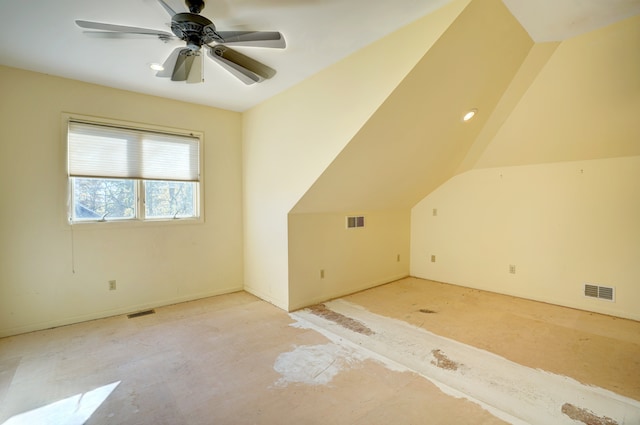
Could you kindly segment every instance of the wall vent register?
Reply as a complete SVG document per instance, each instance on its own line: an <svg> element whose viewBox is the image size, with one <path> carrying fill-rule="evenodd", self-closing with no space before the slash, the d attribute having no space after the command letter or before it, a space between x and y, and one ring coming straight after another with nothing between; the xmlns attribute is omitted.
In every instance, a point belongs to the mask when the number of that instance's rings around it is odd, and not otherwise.
<svg viewBox="0 0 640 425"><path fill-rule="evenodd" d="M595 298L600 299L608 301L615 301L615 288L611 287L600 286L591 284L584 284L584 297Z"/></svg>
<svg viewBox="0 0 640 425"><path fill-rule="evenodd" d="M346 219L347 228L360 228L364 227L365 223L364 216L347 216Z"/></svg>

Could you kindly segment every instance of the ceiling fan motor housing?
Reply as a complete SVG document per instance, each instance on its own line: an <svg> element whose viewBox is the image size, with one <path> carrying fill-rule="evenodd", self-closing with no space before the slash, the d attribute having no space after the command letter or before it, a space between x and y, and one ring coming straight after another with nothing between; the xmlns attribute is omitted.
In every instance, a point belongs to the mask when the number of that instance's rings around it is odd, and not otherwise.
<svg viewBox="0 0 640 425"><path fill-rule="evenodd" d="M221 39L216 32L216 28L212 21L203 16L192 13L180 13L173 16L171 26L172 32L179 38L187 43L187 47L193 50L199 50L203 44L208 44Z"/></svg>

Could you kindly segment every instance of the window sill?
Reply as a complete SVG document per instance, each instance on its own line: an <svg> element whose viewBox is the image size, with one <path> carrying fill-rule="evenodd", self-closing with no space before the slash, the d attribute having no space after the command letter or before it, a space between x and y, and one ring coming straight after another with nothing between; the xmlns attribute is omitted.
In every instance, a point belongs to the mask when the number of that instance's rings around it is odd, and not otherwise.
<svg viewBox="0 0 640 425"><path fill-rule="evenodd" d="M75 230L80 229L94 230L99 229L133 228L158 227L172 226L193 225L204 224L205 220L202 216L197 218L156 219L148 219L146 220L132 219L98 221L68 221L67 225Z"/></svg>

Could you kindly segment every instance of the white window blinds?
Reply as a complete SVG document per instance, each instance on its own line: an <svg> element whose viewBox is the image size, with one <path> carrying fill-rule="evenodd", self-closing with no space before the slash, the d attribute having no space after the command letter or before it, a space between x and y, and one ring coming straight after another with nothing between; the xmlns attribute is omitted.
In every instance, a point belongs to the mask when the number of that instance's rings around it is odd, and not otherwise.
<svg viewBox="0 0 640 425"><path fill-rule="evenodd" d="M123 178L134 179L179 181L199 181L200 173L200 139L196 137L155 132L81 122L70 121L68 132L68 171L70 176L75 177Z"/></svg>

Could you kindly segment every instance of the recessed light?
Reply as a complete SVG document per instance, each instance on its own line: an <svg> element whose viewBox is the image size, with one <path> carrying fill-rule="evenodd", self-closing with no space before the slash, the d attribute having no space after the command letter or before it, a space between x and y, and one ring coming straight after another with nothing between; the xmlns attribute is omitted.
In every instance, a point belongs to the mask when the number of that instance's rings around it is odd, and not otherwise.
<svg viewBox="0 0 640 425"><path fill-rule="evenodd" d="M474 108L469 111L464 115L463 120L465 122L470 120L474 117L477 112L477 109Z"/></svg>
<svg viewBox="0 0 640 425"><path fill-rule="evenodd" d="M156 63L152 63L149 65L152 70L157 71L163 71L164 69L163 65Z"/></svg>

